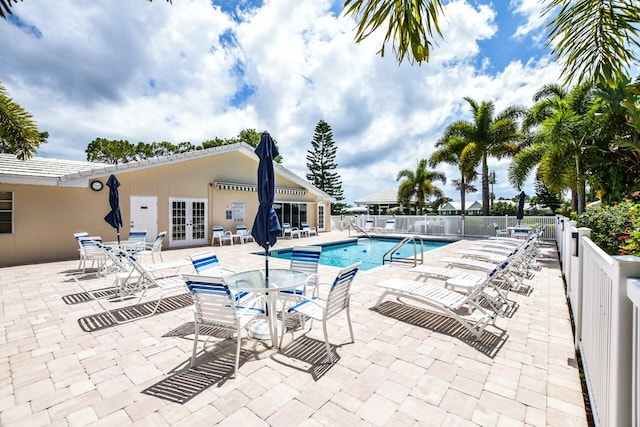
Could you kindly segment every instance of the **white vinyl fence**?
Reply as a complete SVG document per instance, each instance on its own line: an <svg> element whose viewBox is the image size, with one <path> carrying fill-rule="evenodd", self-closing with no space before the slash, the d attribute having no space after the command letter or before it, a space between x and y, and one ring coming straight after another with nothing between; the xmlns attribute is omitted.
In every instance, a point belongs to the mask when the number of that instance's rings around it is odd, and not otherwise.
<svg viewBox="0 0 640 427"><path fill-rule="evenodd" d="M503 216L495 217L473 216L411 216L397 215L393 216L343 215L338 215L331 218L331 225L333 230L346 230L350 229L356 234L360 233L358 228L364 229L366 219L373 219L375 228L383 228L388 219L395 219L395 228L394 233L434 236L483 237L495 235L495 224L502 229L519 225L516 216ZM556 216L525 216L521 222L522 225L528 225L533 228L539 225L544 225L543 239L552 240L556 238Z"/></svg>
<svg viewBox="0 0 640 427"><path fill-rule="evenodd" d="M585 228L576 229L575 222L563 217L558 217L556 227L557 244L563 273L567 287L567 292L575 323L575 343L581 354L583 368L595 424L599 426L640 426L638 383L639 377L639 353L640 343L638 327L638 310L640 303L640 258L631 256L609 256L590 240L590 230Z"/></svg>

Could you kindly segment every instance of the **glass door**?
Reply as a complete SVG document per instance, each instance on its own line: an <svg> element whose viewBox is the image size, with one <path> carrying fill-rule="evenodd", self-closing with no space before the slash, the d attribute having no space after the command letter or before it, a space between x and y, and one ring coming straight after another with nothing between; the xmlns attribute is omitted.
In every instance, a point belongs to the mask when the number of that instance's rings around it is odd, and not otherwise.
<svg viewBox="0 0 640 427"><path fill-rule="evenodd" d="M170 198L170 219L169 246L174 247L200 245L207 243L207 199L186 199Z"/></svg>
<svg viewBox="0 0 640 427"><path fill-rule="evenodd" d="M321 232L325 231L325 205L322 203L318 203L317 208L317 232Z"/></svg>

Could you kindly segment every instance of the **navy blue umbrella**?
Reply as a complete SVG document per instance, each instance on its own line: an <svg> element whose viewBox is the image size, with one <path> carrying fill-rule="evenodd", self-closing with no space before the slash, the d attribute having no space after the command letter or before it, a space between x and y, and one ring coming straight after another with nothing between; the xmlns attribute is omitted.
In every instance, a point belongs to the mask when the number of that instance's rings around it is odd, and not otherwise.
<svg viewBox="0 0 640 427"><path fill-rule="evenodd" d="M118 245L120 242L120 237L119 230L122 225L122 220L121 213L119 205L119 195L118 188L120 184L116 177L111 174L106 183L106 185L110 187L109 196L110 212L105 216L104 220L117 230L117 237Z"/></svg>
<svg viewBox="0 0 640 427"><path fill-rule="evenodd" d="M275 194L275 183L273 159L279 155L278 150L273 139L267 132L262 132L260 143L255 150L260 160L259 162L257 176L257 189L259 205L258 211L252 227L252 235L257 243L265 249L265 273L268 281L268 255L269 247L275 244L281 231L281 227L273 206Z"/></svg>
<svg viewBox="0 0 640 427"><path fill-rule="evenodd" d="M524 216L524 212L525 194L523 190L519 195L518 208L516 217L518 221L518 225L519 225Z"/></svg>

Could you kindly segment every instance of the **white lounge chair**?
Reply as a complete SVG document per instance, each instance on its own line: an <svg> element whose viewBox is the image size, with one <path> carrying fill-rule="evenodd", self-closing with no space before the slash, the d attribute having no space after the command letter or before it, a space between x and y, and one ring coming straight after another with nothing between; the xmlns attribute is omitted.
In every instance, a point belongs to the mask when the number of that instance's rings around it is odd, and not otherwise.
<svg viewBox="0 0 640 427"><path fill-rule="evenodd" d="M384 290L375 305L376 310L387 295L395 296L402 302L402 298L413 300L426 306L439 313L452 318L456 320L478 340L488 324L495 324L495 319L499 316L505 316L511 311L513 306L501 290L492 283L497 279L503 270L502 268L495 268L481 283L467 288L468 293L462 293L430 283L396 278L383 281L374 285L383 288ZM489 302L491 309L486 309L478 303L482 299ZM469 316L463 316L461 311L465 309L472 309ZM495 294L491 295L486 291L490 287L494 289Z"/></svg>
<svg viewBox="0 0 640 427"><path fill-rule="evenodd" d="M341 270L336 277L329 291L327 298L323 299L317 296L310 298L305 298L300 302L287 310L283 311L283 324L286 324L286 316L293 313L303 316L309 317L314 320L322 321L326 349L329 363L333 363L330 346L328 338L327 325L328 320L345 310L352 343L355 341L350 317L350 289L357 272L361 264L361 261ZM281 346L284 334L282 334L280 340L280 348Z"/></svg>
<svg viewBox="0 0 640 427"><path fill-rule="evenodd" d="M507 256L498 256L492 261L467 258L458 258L446 257L439 260L450 266L466 269L478 270L488 272L492 271L498 266L506 262L509 268L504 275L504 279L508 282L510 287L515 290L522 285L521 277L528 278L532 278L536 268L533 264L533 259L530 258L525 247Z"/></svg>
<svg viewBox="0 0 640 427"><path fill-rule="evenodd" d="M236 347L234 377L237 376L241 348L242 332L253 320L265 313L262 309L248 306L238 306L232 292L222 278L191 275L184 275L185 283L194 300L194 323L195 327L193 348L190 366L196 366L196 355L200 331L202 327L220 328L236 335Z"/></svg>

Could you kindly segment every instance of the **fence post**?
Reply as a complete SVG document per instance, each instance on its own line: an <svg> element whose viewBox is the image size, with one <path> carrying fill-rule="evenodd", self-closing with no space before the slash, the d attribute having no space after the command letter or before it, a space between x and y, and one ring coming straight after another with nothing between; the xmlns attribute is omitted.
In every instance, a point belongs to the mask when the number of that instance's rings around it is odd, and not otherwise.
<svg viewBox="0 0 640 427"><path fill-rule="evenodd" d="M627 295L633 304L633 326L632 331L633 335L632 366L632 425L640 426L640 279L631 279L627 281Z"/></svg>
<svg viewBox="0 0 640 427"><path fill-rule="evenodd" d="M583 286L583 256L584 252L583 243L583 237L590 237L591 233L591 229L582 227L577 229L578 236L576 249L577 251L577 261L576 276L574 281L575 287L572 285L571 290L571 294L575 299L572 306L575 330L574 342L576 350L579 349L579 342L582 337L582 310L583 306L582 302Z"/></svg>
<svg viewBox="0 0 640 427"><path fill-rule="evenodd" d="M631 402L632 384L631 380L632 360L632 346L631 339L633 324L633 305L627 294L627 278L640 277L640 257L632 256L612 256L616 263L617 282L613 282L618 289L612 297L612 313L615 317L612 321L610 377L612 382L611 392L612 412L608 425L615 426L631 425L632 407Z"/></svg>

